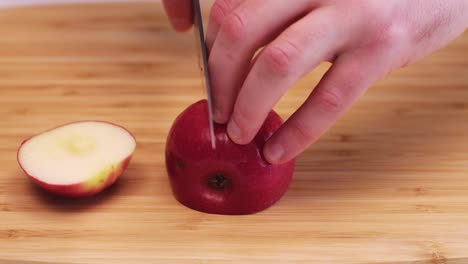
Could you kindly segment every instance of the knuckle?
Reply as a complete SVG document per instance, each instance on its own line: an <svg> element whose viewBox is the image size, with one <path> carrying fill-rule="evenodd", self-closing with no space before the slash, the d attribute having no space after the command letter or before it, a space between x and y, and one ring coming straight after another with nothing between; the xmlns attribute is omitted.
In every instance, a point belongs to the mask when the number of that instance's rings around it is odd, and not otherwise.
<svg viewBox="0 0 468 264"><path fill-rule="evenodd" d="M377 21L371 28L371 34L372 38L371 38L373 46L383 48L387 48L392 47L401 42L405 39L407 34L404 25L394 18L394 16L388 15L384 15L380 17L373 17L374 20Z"/></svg>
<svg viewBox="0 0 468 264"><path fill-rule="evenodd" d="M401 19L399 19L401 15L398 8L392 9L384 9L380 3L380 1L363 1L362 7L363 13L362 17L360 21L360 25L363 30L361 32L363 37L366 41L367 46L371 48L382 49L386 49L394 46L399 43L401 43L403 38L405 38L407 34L405 26Z"/></svg>
<svg viewBox="0 0 468 264"><path fill-rule="evenodd" d="M289 75L293 67L293 63L296 61L300 51L297 45L290 40L285 40L283 43L272 46L266 53L266 62L267 66L271 72L275 74L280 76L284 76Z"/></svg>
<svg viewBox="0 0 468 264"><path fill-rule="evenodd" d="M340 113L342 110L344 105L342 97L335 89L335 91L330 89L325 89L317 91L316 92L316 99L317 97L316 103L319 110L325 113L329 113L336 114Z"/></svg>
<svg viewBox="0 0 468 264"><path fill-rule="evenodd" d="M386 47L393 47L405 39L405 32L404 27L397 23L390 22L390 23L385 24L383 28L382 29L377 31L377 43L382 45L379 46Z"/></svg>
<svg viewBox="0 0 468 264"><path fill-rule="evenodd" d="M314 140L316 136L309 127L304 120L300 119L291 119L291 120L288 125L290 127L293 138L298 142L304 143L304 142L308 143Z"/></svg>
<svg viewBox="0 0 468 264"><path fill-rule="evenodd" d="M211 20L218 25L221 25L226 16L229 14L230 8L230 0L217 0L213 5L210 12Z"/></svg>
<svg viewBox="0 0 468 264"><path fill-rule="evenodd" d="M245 20L240 13L234 11L226 17L222 25L222 30L227 38L229 42L236 42L243 39L247 32L247 28L246 25Z"/></svg>

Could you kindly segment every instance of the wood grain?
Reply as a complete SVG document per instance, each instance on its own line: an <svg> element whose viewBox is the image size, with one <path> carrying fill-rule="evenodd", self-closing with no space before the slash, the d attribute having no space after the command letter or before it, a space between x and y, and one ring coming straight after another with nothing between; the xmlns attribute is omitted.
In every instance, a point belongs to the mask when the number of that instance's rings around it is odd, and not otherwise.
<svg viewBox="0 0 468 264"><path fill-rule="evenodd" d="M361 263L468 263L468 35L464 35L449 46L411 67L399 70L378 83L317 143L298 158L294 181L288 193L276 206L264 212L249 216L221 216L198 213L181 206L171 196L164 165L164 145L168 130L175 116L188 105L203 97L192 35L174 33L169 27L159 3L135 3L128 4L75 5L0 11L0 259L0 263L26 263L30 261L49 263ZM98 196L81 200L65 200L46 194L26 179L16 162L16 149L26 137L59 124L82 119L101 119L119 123L132 131L137 137L138 147L129 169L115 186ZM286 119L300 105L327 68L322 65L294 86L275 108Z"/></svg>

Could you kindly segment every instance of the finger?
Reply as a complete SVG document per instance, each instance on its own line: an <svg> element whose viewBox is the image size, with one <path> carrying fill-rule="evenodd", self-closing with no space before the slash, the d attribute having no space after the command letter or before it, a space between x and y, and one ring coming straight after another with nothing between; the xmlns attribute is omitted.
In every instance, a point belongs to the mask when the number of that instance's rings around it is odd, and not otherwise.
<svg viewBox="0 0 468 264"><path fill-rule="evenodd" d="M192 0L163 0L163 4L172 26L176 31L185 31L191 28L193 21L193 15Z"/></svg>
<svg viewBox="0 0 468 264"><path fill-rule="evenodd" d="M281 163L290 160L298 155L314 142L330 128L345 112L367 89L372 83L383 76L384 70L384 61L354 54L345 54L338 58L306 101L293 115L270 139L267 143L264 149L264 155L268 162L273 163Z"/></svg>
<svg viewBox="0 0 468 264"><path fill-rule="evenodd" d="M288 88L323 61L333 56L345 42L344 35L339 33L345 28L338 27L334 21L333 10L328 8L319 8L294 24L287 29L276 39L265 48L258 57L243 85L236 100L230 121L228 125L228 132L232 140L240 145L250 142L255 136L268 114Z"/></svg>
<svg viewBox="0 0 468 264"><path fill-rule="evenodd" d="M206 37L206 41L207 49L210 51L220 27L224 19L236 8L246 0L216 0L211 9L207 28Z"/></svg>
<svg viewBox="0 0 468 264"><path fill-rule="evenodd" d="M248 72L252 58L256 51L274 38L278 33L288 26L306 9L310 2L306 0L296 0L288 3L283 0L271 0L269 1L259 0L244 1L240 6L231 12L223 21L210 53L209 66L212 77L215 121L219 123L226 123L229 119L236 96ZM262 10L262 16L258 15L258 10ZM281 13L281 17L277 15Z"/></svg>

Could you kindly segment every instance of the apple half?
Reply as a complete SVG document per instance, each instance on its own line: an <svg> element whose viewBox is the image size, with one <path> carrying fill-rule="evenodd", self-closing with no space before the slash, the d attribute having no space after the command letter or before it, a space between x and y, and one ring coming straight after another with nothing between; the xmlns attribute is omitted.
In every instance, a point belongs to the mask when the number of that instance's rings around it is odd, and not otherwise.
<svg viewBox="0 0 468 264"><path fill-rule="evenodd" d="M94 195L111 186L125 171L136 148L136 139L127 129L115 124L103 121L79 121L60 126L36 135L22 142L17 153L17 159L20 166L29 178L44 189L55 194L67 197L82 197Z"/></svg>
<svg viewBox="0 0 468 264"><path fill-rule="evenodd" d="M295 159L281 164L270 164L263 158L263 147L273 133L279 129L283 122L281 118L275 111L271 111L254 139L249 144L239 145L230 140L225 124L215 124L216 149L212 149L210 137L207 100L203 99L190 105L177 116L169 132L166 145L166 166L173 194L180 203L192 209L206 213L228 215L242 215L258 213L276 204L287 191L294 173Z"/></svg>

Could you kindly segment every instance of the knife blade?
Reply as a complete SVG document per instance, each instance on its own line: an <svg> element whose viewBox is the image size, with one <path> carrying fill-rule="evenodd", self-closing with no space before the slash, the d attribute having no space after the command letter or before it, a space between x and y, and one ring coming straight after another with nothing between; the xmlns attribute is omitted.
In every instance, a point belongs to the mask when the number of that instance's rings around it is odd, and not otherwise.
<svg viewBox="0 0 468 264"><path fill-rule="evenodd" d="M202 84L205 88L207 98L208 106L208 114L211 145L214 150L216 147L216 143L214 131L213 111L212 102L212 95L210 78L210 74L208 66L208 54L206 45L205 40L205 35L204 31L203 20L201 10L200 0L193 0L194 14L195 36L197 44L198 60L199 65L202 76Z"/></svg>

